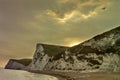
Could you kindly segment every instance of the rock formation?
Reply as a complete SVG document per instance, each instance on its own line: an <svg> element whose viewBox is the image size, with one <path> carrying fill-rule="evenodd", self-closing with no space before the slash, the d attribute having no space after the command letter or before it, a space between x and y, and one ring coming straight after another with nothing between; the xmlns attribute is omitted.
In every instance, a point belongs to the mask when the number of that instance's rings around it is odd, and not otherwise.
<svg viewBox="0 0 120 80"><path fill-rule="evenodd" d="M67 47L55 45L40 44L42 43L37 44L35 53L34 54L32 61L29 65L27 64L26 66L23 62L25 61L20 61L10 60L6 66L6 68L13 69L20 69L37 70L41 70L58 71L95 71L112 72L120 72L120 26L116 28L106 32L102 34L100 34L82 43L72 47Z"/></svg>
<svg viewBox="0 0 120 80"><path fill-rule="evenodd" d="M31 59L22 59L18 60L14 59L10 59L5 67L5 69L11 69L22 70L26 68L26 66L27 66L31 63Z"/></svg>
<svg viewBox="0 0 120 80"><path fill-rule="evenodd" d="M47 64L52 58L54 56L62 52L68 48L69 47L66 47L54 45L40 44L41 43L37 44L35 53L33 57L32 63L27 67L27 69L38 70L43 70L44 68Z"/></svg>
<svg viewBox="0 0 120 80"><path fill-rule="evenodd" d="M120 27L116 27L118 28L113 29L102 34L96 36L80 44L69 48L67 47L62 47L62 48L58 46L47 45L47 46L42 44L38 44L36 48L36 49L32 62L29 66L29 69L44 70L51 70L56 71L54 70L63 71L107 71L116 72L120 72ZM53 56L48 55L52 53L57 54Z"/></svg>

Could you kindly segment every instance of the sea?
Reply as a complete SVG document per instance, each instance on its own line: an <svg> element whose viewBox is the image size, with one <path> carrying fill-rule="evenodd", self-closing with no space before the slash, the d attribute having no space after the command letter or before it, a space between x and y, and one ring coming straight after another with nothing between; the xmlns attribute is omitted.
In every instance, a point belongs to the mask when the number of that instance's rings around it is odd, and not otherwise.
<svg viewBox="0 0 120 80"><path fill-rule="evenodd" d="M26 71L18 70L14 70L4 69L0 69L0 80L59 80L55 77L51 76L42 74L32 73Z"/></svg>

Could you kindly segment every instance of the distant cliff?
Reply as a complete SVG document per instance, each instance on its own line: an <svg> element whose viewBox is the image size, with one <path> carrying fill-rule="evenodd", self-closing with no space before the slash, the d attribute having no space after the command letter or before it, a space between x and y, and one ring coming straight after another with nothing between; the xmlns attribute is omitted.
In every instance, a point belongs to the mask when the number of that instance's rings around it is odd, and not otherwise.
<svg viewBox="0 0 120 80"><path fill-rule="evenodd" d="M14 59L10 59L5 67L5 69L11 69L22 70L26 68L26 66L27 66L31 63L32 59L22 59L18 60Z"/></svg>
<svg viewBox="0 0 120 80"><path fill-rule="evenodd" d="M70 47L63 47L51 45L41 44L37 44L36 50L34 55L33 58L32 62L28 67L28 69L42 70L46 70L69 71L103 71L120 72L120 27L116 27L118 28L113 29L102 34L100 34L80 44L69 48ZM57 54L52 56L51 55L51 54Z"/></svg>

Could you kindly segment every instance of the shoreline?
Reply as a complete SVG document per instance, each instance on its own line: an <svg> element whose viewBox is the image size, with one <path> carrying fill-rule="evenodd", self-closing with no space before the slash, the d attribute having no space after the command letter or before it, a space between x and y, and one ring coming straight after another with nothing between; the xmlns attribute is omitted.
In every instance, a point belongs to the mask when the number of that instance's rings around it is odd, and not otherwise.
<svg viewBox="0 0 120 80"><path fill-rule="evenodd" d="M57 78L59 79L57 80L68 80L69 78L69 76L63 75L59 72L49 71L44 71L32 70L28 70L28 72L40 74L48 75L53 76Z"/></svg>
<svg viewBox="0 0 120 80"><path fill-rule="evenodd" d="M19 71L26 71L32 73L41 74L55 77L59 80L120 80L120 72L67 72L63 71L65 72L61 71L47 71L33 70L16 70ZM13 69L8 69L11 70L15 70Z"/></svg>
<svg viewBox="0 0 120 80"><path fill-rule="evenodd" d="M57 78L59 79L57 80L120 80L120 72L90 72L86 73L76 72L66 72L52 71L46 71L32 70L28 70L28 72L40 74L43 74L53 76Z"/></svg>

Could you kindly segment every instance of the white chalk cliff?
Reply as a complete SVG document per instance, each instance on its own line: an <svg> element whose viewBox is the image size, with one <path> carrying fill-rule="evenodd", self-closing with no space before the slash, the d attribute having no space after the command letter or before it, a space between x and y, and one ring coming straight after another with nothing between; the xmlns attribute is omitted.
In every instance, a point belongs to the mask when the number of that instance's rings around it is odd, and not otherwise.
<svg viewBox="0 0 120 80"><path fill-rule="evenodd" d="M29 69L34 70L51 70L56 71L54 70L61 71L102 71L120 72L120 27L116 27L118 28L113 29L102 34L96 36L78 45L68 48L66 47L58 48L60 46L57 46L50 45L49 48L47 44L46 46L48 47L45 47L45 44L38 44L36 48L35 54L34 54L32 62L28 67ZM52 56L48 55L52 53L52 52L57 55ZM56 47L57 47L57 50L56 49Z"/></svg>
<svg viewBox="0 0 120 80"><path fill-rule="evenodd" d="M43 69L48 62L49 60L49 56L43 51L45 51L42 45L37 45L35 53L33 57L32 63L30 64L29 68L32 69L39 70L37 69L42 70L43 70Z"/></svg>
<svg viewBox="0 0 120 80"><path fill-rule="evenodd" d="M66 47L54 45L50 45L44 44L39 43L38 45L37 43L35 54L33 55L33 59L31 63L27 68L27 69L34 70L43 70L48 63L52 58L53 56L59 53L60 53L66 49L68 48Z"/></svg>

